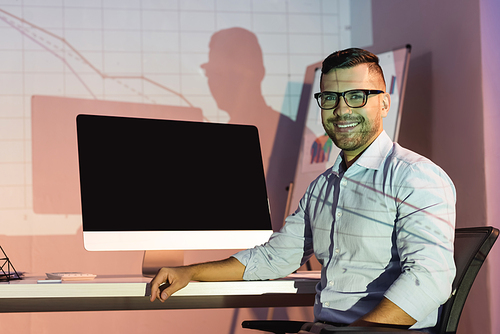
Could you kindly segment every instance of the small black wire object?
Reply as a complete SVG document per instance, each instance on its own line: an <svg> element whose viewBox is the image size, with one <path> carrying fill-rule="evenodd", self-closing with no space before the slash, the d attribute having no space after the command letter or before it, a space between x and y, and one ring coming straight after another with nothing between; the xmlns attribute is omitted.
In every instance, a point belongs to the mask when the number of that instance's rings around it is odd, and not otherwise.
<svg viewBox="0 0 500 334"><path fill-rule="evenodd" d="M1 253L0 254L0 281L7 281L21 279L20 275L19 275L10 261L2 247L0 246Z"/></svg>

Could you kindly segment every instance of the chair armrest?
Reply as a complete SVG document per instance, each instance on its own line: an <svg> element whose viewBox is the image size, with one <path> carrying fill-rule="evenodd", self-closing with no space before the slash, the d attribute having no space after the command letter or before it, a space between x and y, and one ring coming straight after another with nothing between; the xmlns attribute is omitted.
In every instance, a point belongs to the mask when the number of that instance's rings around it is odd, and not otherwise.
<svg viewBox="0 0 500 334"><path fill-rule="evenodd" d="M301 321L271 320L256 320L252 321L242 321L242 327L244 328L253 329L278 334L297 333L301 330L302 326L309 322ZM408 334L413 333L421 333L421 332L405 329L382 327L337 327L330 325L316 323L314 332L306 332L304 333L337 334L345 333L358 334L368 333L387 334L404 333Z"/></svg>
<svg viewBox="0 0 500 334"><path fill-rule="evenodd" d="M320 330L316 329L316 330L309 333L330 334L340 334L344 333L357 334L371 333L384 334L407 333L405 334L416 333L422 333L420 332L407 329L392 328L386 327L337 327L329 325L323 325Z"/></svg>

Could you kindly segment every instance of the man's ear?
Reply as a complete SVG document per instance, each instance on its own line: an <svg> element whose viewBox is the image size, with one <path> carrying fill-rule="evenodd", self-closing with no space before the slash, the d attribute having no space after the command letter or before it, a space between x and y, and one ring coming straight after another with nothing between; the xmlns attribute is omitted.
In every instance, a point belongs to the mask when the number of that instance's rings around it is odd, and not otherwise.
<svg viewBox="0 0 500 334"><path fill-rule="evenodd" d="M388 93L384 93L382 98L381 105L381 114L382 118L384 118L386 117L388 113L390 108L391 102L390 94Z"/></svg>

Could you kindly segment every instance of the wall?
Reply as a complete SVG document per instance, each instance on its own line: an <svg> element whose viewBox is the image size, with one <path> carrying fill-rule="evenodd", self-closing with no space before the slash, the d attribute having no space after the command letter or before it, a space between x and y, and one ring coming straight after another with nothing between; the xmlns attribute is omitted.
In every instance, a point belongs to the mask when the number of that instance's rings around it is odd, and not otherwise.
<svg viewBox="0 0 500 334"><path fill-rule="evenodd" d="M489 174L485 176L485 157L483 145L483 103L492 103L483 98L481 56L481 51L487 52L481 44L480 2L476 0L411 1L405 2L394 0L384 1L372 0L374 39L372 50L377 51L409 43L413 46L399 142L403 145L428 157L444 168L454 181L457 189L457 227L489 225L499 225L493 221L487 220L486 183L490 184ZM498 291L490 289L498 282L498 278L488 281L490 266L483 266L466 303L459 326L459 333L498 333L498 328L492 332L491 323L499 313L490 308L488 301L500 299ZM488 217L494 217L489 204L495 202L488 199ZM492 37L489 42L495 46L499 42ZM490 117L485 115L484 125L490 123ZM491 61L493 55L482 55ZM497 142L490 138L490 146ZM495 150L485 149L488 154ZM489 96L498 95L498 84L496 93ZM493 257L488 262L493 263Z"/></svg>
<svg viewBox="0 0 500 334"><path fill-rule="evenodd" d="M481 49L483 100L485 161L487 205L487 224L499 227L498 217L500 216L499 206L500 196L499 188L500 180L500 151L498 147L500 136L498 129L500 125L500 115L498 105L498 98L500 91L500 44L497 39L500 32L500 3L495 0L481 0ZM489 299L491 315L500 315L500 270L498 264L500 260L500 246L496 245L491 251L489 261L489 275L487 283L490 290ZM492 316L491 333L500 333L500 320L498 316Z"/></svg>

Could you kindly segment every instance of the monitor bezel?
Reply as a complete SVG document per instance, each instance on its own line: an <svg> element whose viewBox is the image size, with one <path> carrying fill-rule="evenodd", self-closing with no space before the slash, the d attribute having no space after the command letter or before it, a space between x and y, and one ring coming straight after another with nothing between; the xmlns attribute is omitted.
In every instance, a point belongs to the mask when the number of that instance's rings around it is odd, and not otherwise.
<svg viewBox="0 0 500 334"><path fill-rule="evenodd" d="M93 115L82 114L77 116L77 128L82 207L82 218L84 245L85 249L92 251L162 250L238 249L246 249L266 242L273 232L269 212L264 173L257 130L255 126L157 119L144 119L132 117ZM235 219L233 229L229 228L214 230L198 229L194 230L180 229L174 230L149 228L141 229L145 226L126 228L130 223L114 223L118 228L89 227L89 219L95 219L95 213L106 208L98 207L99 203L96 185L93 190L89 185L90 181L98 184L90 177L94 171L86 165L93 155L97 156L92 163L102 168L103 160L103 154L96 153L100 148L96 139L92 147L82 147L95 139L89 140L90 133L94 138L99 138L99 131L106 133L105 129L113 129L111 136L115 138L131 131L126 129L120 134L118 129L123 122L134 122L135 126L143 126L147 124L158 126L151 131L160 131L162 125L187 127L191 129L209 128L227 132L228 139L246 141L241 138L231 138L240 133L244 135L253 136L246 145L251 145L249 157L259 160L240 167L242 175L254 173L254 178L248 178L254 181L246 184L240 191L258 192L259 199L240 216L240 220L252 215L254 211L260 211L255 217L260 221L245 228L240 226L241 221ZM97 128L92 131L81 129L90 121L112 122L101 125L102 129ZM89 196L88 189L94 191L94 196ZM251 171L245 169L246 165L251 165ZM210 139L205 137L203 143L210 142ZM115 140L115 145L120 145L121 140ZM221 182L231 182L227 178ZM219 133L220 139L225 137ZM94 204L94 209L88 206ZM217 215L212 212L212 217ZM250 225L250 219L246 225Z"/></svg>

